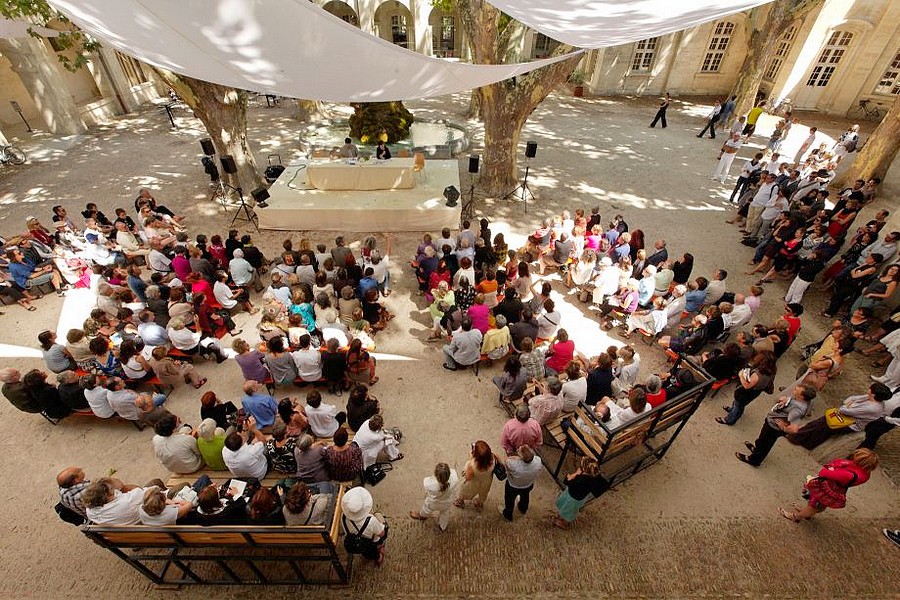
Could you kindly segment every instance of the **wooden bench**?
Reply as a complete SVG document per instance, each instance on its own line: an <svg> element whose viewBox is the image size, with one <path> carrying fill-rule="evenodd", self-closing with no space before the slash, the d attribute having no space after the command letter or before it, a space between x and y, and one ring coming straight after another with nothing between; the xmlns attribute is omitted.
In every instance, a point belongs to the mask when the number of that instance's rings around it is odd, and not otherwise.
<svg viewBox="0 0 900 600"><path fill-rule="evenodd" d="M81 529L84 535L122 560L157 585L252 585L347 584L351 575L352 557L341 549L341 500L346 488L340 485L336 494L334 508L330 521L323 525L291 526L142 526L84 525Z"/></svg>
<svg viewBox="0 0 900 600"><path fill-rule="evenodd" d="M108 418L102 418L89 411L74 411L65 417L57 418L49 416L46 412L42 411L40 414L48 421L55 426L65 419L84 419L93 420L99 422L130 423L139 431L143 431L147 425L139 421L134 421L126 419L116 414Z"/></svg>

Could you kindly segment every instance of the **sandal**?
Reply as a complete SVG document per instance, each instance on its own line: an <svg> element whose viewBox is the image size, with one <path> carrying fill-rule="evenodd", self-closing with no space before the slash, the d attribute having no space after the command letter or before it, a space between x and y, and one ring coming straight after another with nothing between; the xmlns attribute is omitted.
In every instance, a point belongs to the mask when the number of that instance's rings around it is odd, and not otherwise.
<svg viewBox="0 0 900 600"><path fill-rule="evenodd" d="M458 499L453 502L453 503L455 507L463 509L465 508L465 503L462 499Z"/></svg>
<svg viewBox="0 0 900 600"><path fill-rule="evenodd" d="M796 517L795 512L789 512L784 509L779 507L778 511L784 518L790 520L795 523L799 523L800 519Z"/></svg>
<svg viewBox="0 0 900 600"><path fill-rule="evenodd" d="M731 425L722 417L716 417L715 420L717 423L727 425Z"/></svg>
<svg viewBox="0 0 900 600"><path fill-rule="evenodd" d="M30 307L26 307L26 310L31 312L36 311L36 307L32 306L28 306Z"/></svg>
<svg viewBox="0 0 900 600"><path fill-rule="evenodd" d="M202 378L197 384L193 386L195 390L196 389L199 389L208 382L208 378Z"/></svg>
<svg viewBox="0 0 900 600"><path fill-rule="evenodd" d="M422 516L419 512L415 511L410 511L409 514L410 517L416 520L425 521L427 520L427 517Z"/></svg>
<svg viewBox="0 0 900 600"><path fill-rule="evenodd" d="M749 441L745 441L744 444L747 449L751 452L755 452L755 445Z"/></svg>
<svg viewBox="0 0 900 600"><path fill-rule="evenodd" d="M369 380L368 385L371 386L375 385L379 380L379 377L374 377Z"/></svg>
<svg viewBox="0 0 900 600"><path fill-rule="evenodd" d="M735 455L736 457L739 461L752 466L756 466L758 465L753 465L749 460L748 456L742 453L736 451Z"/></svg>

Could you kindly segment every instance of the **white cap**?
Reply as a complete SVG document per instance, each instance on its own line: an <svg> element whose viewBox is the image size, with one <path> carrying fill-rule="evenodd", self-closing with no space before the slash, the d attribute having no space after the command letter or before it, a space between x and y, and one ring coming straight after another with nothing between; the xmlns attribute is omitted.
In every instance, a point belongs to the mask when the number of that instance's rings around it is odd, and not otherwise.
<svg viewBox="0 0 900 600"><path fill-rule="evenodd" d="M600 264L603 266L611 266L613 263L611 258L607 256L605 256L600 260Z"/></svg>

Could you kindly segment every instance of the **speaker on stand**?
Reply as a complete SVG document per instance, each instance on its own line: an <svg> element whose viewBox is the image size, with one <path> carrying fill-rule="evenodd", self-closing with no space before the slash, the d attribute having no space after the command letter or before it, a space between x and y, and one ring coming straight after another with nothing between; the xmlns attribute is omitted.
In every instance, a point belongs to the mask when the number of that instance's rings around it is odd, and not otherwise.
<svg viewBox="0 0 900 600"><path fill-rule="evenodd" d="M474 216L474 204L475 176L479 173L480 163L480 155L470 155L468 159L468 170L470 182L469 198L468 202L464 202L461 212L461 217L463 220L470 219Z"/></svg>
<svg viewBox="0 0 900 600"><path fill-rule="evenodd" d="M212 156L216 154L213 142L210 138L204 138L199 141L201 146L203 153L208 156Z"/></svg>
<svg viewBox="0 0 900 600"><path fill-rule="evenodd" d="M505 196L504 199L517 196L524 202L524 211L527 215L527 196L535 197L528 184L528 180L530 168L530 159L535 158L537 150L537 143L533 141L527 141L525 150L526 164L525 174L522 183L520 184Z"/></svg>

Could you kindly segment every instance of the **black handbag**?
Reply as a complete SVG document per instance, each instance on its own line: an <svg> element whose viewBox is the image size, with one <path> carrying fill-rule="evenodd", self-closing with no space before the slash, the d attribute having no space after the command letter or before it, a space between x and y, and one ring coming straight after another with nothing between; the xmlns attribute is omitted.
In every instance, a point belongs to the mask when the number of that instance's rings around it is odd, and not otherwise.
<svg viewBox="0 0 900 600"><path fill-rule="evenodd" d="M493 474L497 479L499 481L505 481L507 478L507 470L505 464L498 459L495 454L495 461L493 469Z"/></svg>
<svg viewBox="0 0 900 600"><path fill-rule="evenodd" d="M386 472L392 470L393 465L389 463L375 463L366 468L363 474L363 479L364 483L374 486L383 480L386 476Z"/></svg>

